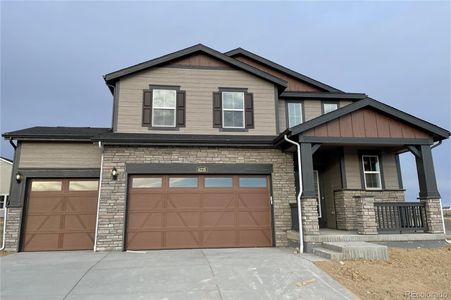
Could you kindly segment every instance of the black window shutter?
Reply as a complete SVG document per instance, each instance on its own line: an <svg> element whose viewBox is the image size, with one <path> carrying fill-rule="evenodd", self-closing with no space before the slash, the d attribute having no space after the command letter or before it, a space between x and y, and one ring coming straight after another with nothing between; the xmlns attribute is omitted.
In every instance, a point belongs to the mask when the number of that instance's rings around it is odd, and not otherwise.
<svg viewBox="0 0 451 300"><path fill-rule="evenodd" d="M152 90L144 90L143 93L143 113L142 122L143 126L151 126L152 122L151 118L152 116Z"/></svg>
<svg viewBox="0 0 451 300"><path fill-rule="evenodd" d="M185 121L186 111L185 113L186 107L186 92L184 91L179 91L181 90L177 91L177 98L176 115L176 119L177 127L185 127Z"/></svg>
<svg viewBox="0 0 451 300"><path fill-rule="evenodd" d="M213 92L213 127L216 128L222 128L222 105L221 92Z"/></svg>
<svg viewBox="0 0 451 300"><path fill-rule="evenodd" d="M253 99L253 94L251 93L245 93L245 128L254 128L254 118Z"/></svg>

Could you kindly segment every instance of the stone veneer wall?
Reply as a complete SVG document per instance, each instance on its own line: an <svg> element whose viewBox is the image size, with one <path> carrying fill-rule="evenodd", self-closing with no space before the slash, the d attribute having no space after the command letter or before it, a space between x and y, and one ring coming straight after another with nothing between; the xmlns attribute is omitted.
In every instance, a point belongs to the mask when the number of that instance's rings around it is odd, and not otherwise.
<svg viewBox="0 0 451 300"><path fill-rule="evenodd" d="M19 245L20 233L22 213L22 208L8 208L6 222L6 230L4 238L5 240L5 250L8 251L15 252L19 250Z"/></svg>
<svg viewBox="0 0 451 300"><path fill-rule="evenodd" d="M358 190L338 190L334 192L335 198L335 209L337 225L337 229L344 230L357 230L356 223L356 201L354 197L359 196L364 197L369 196L374 197L374 202L405 202L405 190L380 190L376 191Z"/></svg>
<svg viewBox="0 0 451 300"><path fill-rule="evenodd" d="M273 164L272 183L272 191L274 207L274 225L276 246L287 246L288 242L286 232L291 228L291 215L289 203L295 201L295 190L293 158L291 153L284 153L277 149L244 148L206 147L138 147L116 146L105 146L104 151L103 173L99 211L99 219L96 250L101 251L122 250L124 245L125 217L126 186L127 176L125 169L127 163L218 163ZM114 166L119 172L117 180L113 181L111 177L111 171Z"/></svg>

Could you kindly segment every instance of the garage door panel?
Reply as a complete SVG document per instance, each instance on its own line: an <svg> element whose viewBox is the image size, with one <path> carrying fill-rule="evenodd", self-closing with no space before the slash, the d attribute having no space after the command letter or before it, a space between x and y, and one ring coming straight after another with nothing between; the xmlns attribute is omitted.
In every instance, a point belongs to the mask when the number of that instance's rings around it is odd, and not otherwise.
<svg viewBox="0 0 451 300"><path fill-rule="evenodd" d="M235 226L235 212L231 211L232 212L208 212L202 213L202 224L203 226L212 227L219 226L217 227L231 226Z"/></svg>
<svg viewBox="0 0 451 300"><path fill-rule="evenodd" d="M133 201L129 201L128 208L128 209L132 211L136 211L153 209L159 209L163 208L163 194L157 194L153 193L148 195L139 193L141 194L134 194L133 197Z"/></svg>
<svg viewBox="0 0 451 300"><path fill-rule="evenodd" d="M157 227L161 227L163 223L163 214L161 213L155 212L149 213L145 212L137 213L130 214L127 220L127 223L130 229L138 230L139 228L146 229Z"/></svg>
<svg viewBox="0 0 451 300"><path fill-rule="evenodd" d="M259 212L255 211L250 211L246 212L241 212L238 214L239 220L239 226L270 226L271 222L270 215L270 213L266 211Z"/></svg>
<svg viewBox="0 0 451 300"><path fill-rule="evenodd" d="M180 248L197 248L201 247L201 241L200 232L191 230L189 231L166 231L166 241L165 248L171 249Z"/></svg>
<svg viewBox="0 0 451 300"><path fill-rule="evenodd" d="M162 202L152 207L151 203L155 203L155 189L147 189L148 193L144 192L144 189L130 187L129 192L127 210L127 237L126 248L132 250L190 248L237 247L272 246L271 221L271 208L269 204L269 189L265 187L254 188L250 187L239 188L239 176L228 176L233 179L226 182L222 179L209 181L208 185L205 184L204 176L197 176L197 187L169 187L170 178L178 178L182 176L161 176L161 187L157 198ZM132 182L141 176L131 176ZM210 187L220 183L222 187ZM246 183L252 185L253 181Z"/></svg>
<svg viewBox="0 0 451 300"><path fill-rule="evenodd" d="M208 245L208 247L214 247L212 248L219 247L217 248L224 247L236 247L239 245L237 241L237 235L235 231L233 230L215 230L213 231L207 231L204 235L204 245Z"/></svg>
<svg viewBox="0 0 451 300"><path fill-rule="evenodd" d="M163 232L148 231L150 232L139 232L129 231L127 235L127 245L129 245L129 249L137 250L158 249L163 248Z"/></svg>
<svg viewBox="0 0 451 300"><path fill-rule="evenodd" d="M97 200L97 191L69 191L71 179L57 180L49 180L32 180L30 186L26 206L25 224L23 232L23 243L22 247L24 251L72 250L79 250L92 249L94 244L94 235L96 222ZM53 191L55 183L58 183L59 191ZM77 179L78 183L83 182L83 179ZM90 185L95 188L95 184ZM91 182L96 180L90 179ZM83 188L91 188L87 186ZM48 187L49 191L45 191Z"/></svg>

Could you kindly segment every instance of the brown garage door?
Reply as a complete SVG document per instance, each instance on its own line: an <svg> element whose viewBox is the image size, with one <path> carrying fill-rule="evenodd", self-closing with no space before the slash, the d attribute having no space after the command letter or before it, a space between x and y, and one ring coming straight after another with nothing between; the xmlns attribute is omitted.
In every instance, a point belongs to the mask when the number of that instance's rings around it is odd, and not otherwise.
<svg viewBox="0 0 451 300"><path fill-rule="evenodd" d="M269 179L265 176L206 176L132 176L129 181L129 193L127 215L127 231L126 248L132 250L155 249L193 248L244 247L272 246L271 213L269 194Z"/></svg>
<svg viewBox="0 0 451 300"><path fill-rule="evenodd" d="M78 250L93 249L95 229L98 188L98 180L94 179L54 179L50 180L46 179L44 180L32 180L29 188L25 226L23 236L23 251L73 250Z"/></svg>

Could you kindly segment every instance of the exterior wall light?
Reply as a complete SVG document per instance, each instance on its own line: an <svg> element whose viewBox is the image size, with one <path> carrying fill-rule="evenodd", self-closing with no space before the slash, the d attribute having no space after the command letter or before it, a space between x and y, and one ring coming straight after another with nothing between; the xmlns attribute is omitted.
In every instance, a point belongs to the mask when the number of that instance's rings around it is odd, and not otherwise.
<svg viewBox="0 0 451 300"><path fill-rule="evenodd" d="M118 174L118 172L116 168L114 166L111 172L111 175L113 180L117 180Z"/></svg>
<svg viewBox="0 0 451 300"><path fill-rule="evenodd" d="M18 184L19 183L22 181L23 177L23 175L19 172L17 172L15 176L15 178Z"/></svg>

